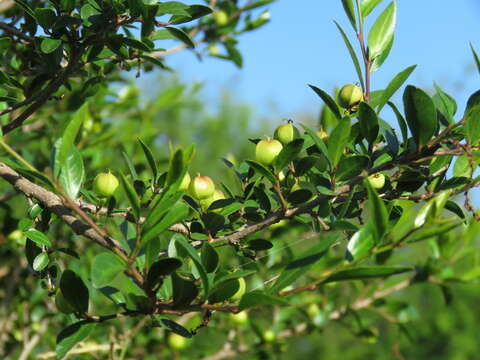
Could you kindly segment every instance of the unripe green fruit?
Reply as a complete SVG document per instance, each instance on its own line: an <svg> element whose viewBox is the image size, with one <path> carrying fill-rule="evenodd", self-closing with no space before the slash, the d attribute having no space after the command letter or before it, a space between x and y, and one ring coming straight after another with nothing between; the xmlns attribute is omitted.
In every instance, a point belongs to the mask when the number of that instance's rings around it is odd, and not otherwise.
<svg viewBox="0 0 480 360"><path fill-rule="evenodd" d="M219 26L223 26L227 25L229 21L229 17L227 13L225 11L221 10L217 11L216 10L213 14L213 17L215 21L215 23Z"/></svg>
<svg viewBox="0 0 480 360"><path fill-rule="evenodd" d="M25 238L25 236L21 230L17 229L8 234L7 239L7 240L11 241L15 241L16 242L20 241Z"/></svg>
<svg viewBox="0 0 480 360"><path fill-rule="evenodd" d="M194 197L195 199L200 200L206 199L213 196L215 190L215 186L211 178L207 176L202 176L198 175L191 181L189 187L189 191L190 195Z"/></svg>
<svg viewBox="0 0 480 360"><path fill-rule="evenodd" d="M191 178L188 172L184 175L184 176L180 185L179 186L178 191L187 191L189 187L191 180Z"/></svg>
<svg viewBox="0 0 480 360"><path fill-rule="evenodd" d="M212 196L206 199L202 200L199 201L201 207L205 210L209 208L212 203L218 200L226 199L224 193L220 190L215 189L215 190ZM220 210L220 208L218 209L213 210L214 212Z"/></svg>
<svg viewBox="0 0 480 360"><path fill-rule="evenodd" d="M313 303L309 305L307 309L307 314L312 318L316 316L316 315L320 313L320 309L317 304Z"/></svg>
<svg viewBox="0 0 480 360"><path fill-rule="evenodd" d="M55 303L58 310L63 313L68 314L74 313L76 311L74 307L66 300L61 291L58 291L55 296Z"/></svg>
<svg viewBox="0 0 480 360"><path fill-rule="evenodd" d="M232 301L239 301L245 293L246 289L246 283L244 278L242 277L240 278L238 278L239 285L239 289L237 291L230 299Z"/></svg>
<svg viewBox="0 0 480 360"><path fill-rule="evenodd" d="M279 140L262 140L257 143L256 148L256 160L260 163L267 166L273 164L283 147Z"/></svg>
<svg viewBox="0 0 480 360"><path fill-rule="evenodd" d="M212 44L211 43L208 47L209 54L212 56L218 56L220 52L219 49L216 45Z"/></svg>
<svg viewBox="0 0 480 360"><path fill-rule="evenodd" d="M380 189L384 187L385 183L385 176L381 173L377 173L370 175L368 178L368 180L372 187L376 189Z"/></svg>
<svg viewBox="0 0 480 360"><path fill-rule="evenodd" d="M186 338L174 333L171 333L168 337L168 343L171 348L177 350L181 350L185 348L188 344L187 345L187 340Z"/></svg>
<svg viewBox="0 0 480 360"><path fill-rule="evenodd" d="M352 84L348 84L343 87L340 91L338 95L338 99L340 104L343 108L349 109L357 104L363 100L363 93L361 89L357 86Z"/></svg>
<svg viewBox="0 0 480 360"><path fill-rule="evenodd" d="M109 171L108 173L101 173L96 176L94 180L94 190L99 196L108 197L112 196L119 185L118 179Z"/></svg>
<svg viewBox="0 0 480 360"><path fill-rule="evenodd" d="M284 124L279 126L275 131L274 135L275 139L279 140L284 146L300 136L298 129L293 125L294 124L289 123L288 124Z"/></svg>
<svg viewBox="0 0 480 360"><path fill-rule="evenodd" d="M242 325L248 322L248 314L246 311L242 311L236 314L232 313L229 316L233 323L234 323L238 325Z"/></svg>
<svg viewBox="0 0 480 360"><path fill-rule="evenodd" d="M275 341L276 336L274 332L273 331L269 329L270 330L266 330L263 334L263 340L266 342L271 342Z"/></svg>

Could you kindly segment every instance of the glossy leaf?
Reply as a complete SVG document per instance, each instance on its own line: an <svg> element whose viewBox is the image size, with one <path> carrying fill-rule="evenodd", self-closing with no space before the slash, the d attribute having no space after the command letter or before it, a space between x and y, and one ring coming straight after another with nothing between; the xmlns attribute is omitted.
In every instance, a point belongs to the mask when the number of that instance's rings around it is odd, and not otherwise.
<svg viewBox="0 0 480 360"><path fill-rule="evenodd" d="M361 66L355 51L351 43L342 27L335 21L334 21L343 39L348 50L356 71L357 73L358 79L363 89L365 88L362 70Z"/></svg>
<svg viewBox="0 0 480 360"><path fill-rule="evenodd" d="M40 271L47 267L49 263L49 257L47 253L43 252L39 254L35 257L35 258L32 266L34 271Z"/></svg>
<svg viewBox="0 0 480 360"><path fill-rule="evenodd" d="M476 105L468 110L464 117L465 125L465 129L466 137L470 145L476 145L480 138L480 105Z"/></svg>
<svg viewBox="0 0 480 360"><path fill-rule="evenodd" d="M480 58L474 48L472 44L470 42L470 47L474 58L477 69L477 70L480 74Z"/></svg>
<svg viewBox="0 0 480 360"><path fill-rule="evenodd" d="M367 156L357 155L346 157L341 159L338 165L336 176L337 181L346 181L351 179L358 175L367 168L370 161Z"/></svg>
<svg viewBox="0 0 480 360"><path fill-rule="evenodd" d="M358 110L358 114L357 116L359 121L361 134L368 142L372 147L377 137L379 132L379 124L377 116L374 110L365 102L360 102Z"/></svg>
<svg viewBox="0 0 480 360"><path fill-rule="evenodd" d="M382 199L378 195L375 189L373 188L368 180L365 180L364 183L367 189L368 197L368 205L370 213L369 225L372 227L375 244L381 242L382 238L387 231L388 227L388 213L385 205Z"/></svg>
<svg viewBox="0 0 480 360"><path fill-rule="evenodd" d="M159 283L162 277L170 275L180 267L181 267L182 263L179 259L175 258L165 258L157 261L152 264L149 269L146 282L148 287L152 289Z"/></svg>
<svg viewBox="0 0 480 360"><path fill-rule="evenodd" d="M91 276L93 285L95 288L99 288L104 287L110 285L117 275L123 271L126 267L122 260L121 260L114 254L110 252L104 252L97 255L93 260L91 267Z"/></svg>
<svg viewBox="0 0 480 360"><path fill-rule="evenodd" d="M162 325L172 332L186 338L192 338L192 333L186 329L186 328L179 324L169 319L161 319L160 322Z"/></svg>
<svg viewBox="0 0 480 360"><path fill-rule="evenodd" d="M295 282L304 274L318 261L327 253L330 247L334 244L338 237L337 235L331 235L326 238L322 238L320 242L312 247L307 251L303 253L285 267L277 280L269 290L269 294L275 294Z"/></svg>
<svg viewBox="0 0 480 360"><path fill-rule="evenodd" d="M389 101L387 104L389 105L394 112L395 116L396 116L397 122L401 131L404 147L406 147L408 142L408 134L407 125L406 121L403 116L398 109L393 103Z"/></svg>
<svg viewBox="0 0 480 360"><path fill-rule="evenodd" d="M173 302L174 306L182 306L189 305L192 301L196 299L198 295L198 289L194 282L194 281L183 278L174 273L171 278L172 282Z"/></svg>
<svg viewBox="0 0 480 360"><path fill-rule="evenodd" d="M376 57L373 60L370 67L370 72L372 73L378 70L388 57L392 49L394 41L394 37L393 35L384 50Z"/></svg>
<svg viewBox="0 0 480 360"><path fill-rule="evenodd" d="M322 139L313 131L309 128L303 125L302 126L305 131L311 138L314 142L316 146L319 150L326 158L330 163L331 161L329 157L329 153L327 147Z"/></svg>
<svg viewBox="0 0 480 360"><path fill-rule="evenodd" d="M379 16L376 20L369 33L368 38L368 57L372 60L379 56L382 52L386 50L393 40L394 33L396 22L396 4L394 0L387 7Z"/></svg>
<svg viewBox="0 0 480 360"><path fill-rule="evenodd" d="M177 28L168 26L164 28L172 35L172 36L181 41L188 47L190 48L194 48L195 46L194 42L192 40L186 32L179 28Z"/></svg>
<svg viewBox="0 0 480 360"><path fill-rule="evenodd" d="M211 273L215 271L217 268L219 264L219 256L216 250L208 243L204 243L202 247L201 254L201 261L207 273Z"/></svg>
<svg viewBox="0 0 480 360"><path fill-rule="evenodd" d="M353 235L350 239L347 245L346 256L347 260L351 261L359 259L363 257L368 254L375 244L374 237L372 231L369 226L364 226Z"/></svg>
<svg viewBox="0 0 480 360"><path fill-rule="evenodd" d="M41 43L40 48L43 53L48 54L49 54L55 51L62 43L61 39L44 38Z"/></svg>
<svg viewBox="0 0 480 360"><path fill-rule="evenodd" d="M43 246L51 247L52 245L51 241L48 238L45 234L35 229L31 228L24 232L25 236L29 239L31 240L40 247Z"/></svg>
<svg viewBox="0 0 480 360"><path fill-rule="evenodd" d="M82 313L86 313L88 310L89 297L89 293L88 289L81 278L77 274L71 270L66 269L62 274L60 281L60 289L65 299L75 308L77 312Z"/></svg>
<svg viewBox="0 0 480 360"><path fill-rule="evenodd" d="M171 197L165 198L165 197L160 199L155 203L146 218L143 227L145 233L149 228L150 228L157 224L162 219L166 212L170 210L182 197L182 193L174 193Z"/></svg>
<svg viewBox="0 0 480 360"><path fill-rule="evenodd" d="M289 305L289 302L284 298L276 296L268 295L261 291L256 290L245 294L240 301L239 306L239 311L242 311L248 308L259 306L286 305Z"/></svg>
<svg viewBox="0 0 480 360"><path fill-rule="evenodd" d="M416 87L410 85L406 87L403 95L403 99L405 111L406 120L415 142L419 147L423 147L432 137L437 127L437 118L435 106L432 99L422 90Z"/></svg>
<svg viewBox="0 0 480 360"><path fill-rule="evenodd" d="M89 322L83 320L70 325L62 330L58 335L56 341L56 351L57 359L63 359L72 348L78 343L86 339L91 333L95 329L96 323Z"/></svg>
<svg viewBox="0 0 480 360"><path fill-rule="evenodd" d="M134 216L137 220L140 218L140 200L137 193L132 185L122 172L121 174L120 172L120 179L126 194L129 202L132 208L132 212Z"/></svg>
<svg viewBox="0 0 480 360"><path fill-rule="evenodd" d="M333 166L336 167L338 164L343 154L344 149L348 143L351 128L350 119L346 118L340 120L338 124L332 132L329 138L328 145L328 151L329 157Z"/></svg>
<svg viewBox="0 0 480 360"><path fill-rule="evenodd" d="M356 30L357 29L356 24L355 10L354 7L353 0L342 0L342 4L346 14L354 30Z"/></svg>
<svg viewBox="0 0 480 360"><path fill-rule="evenodd" d="M375 8L382 0L362 0L360 8L361 8L361 13L363 18L366 18Z"/></svg>
<svg viewBox="0 0 480 360"><path fill-rule="evenodd" d="M439 112L439 116L444 117L439 120L444 121L444 125L454 123L454 116L457 110L457 105L455 101L451 96L446 93L435 83L434 85L436 90L436 93L433 98L435 104L438 112Z"/></svg>
<svg viewBox="0 0 480 360"><path fill-rule="evenodd" d="M261 175L267 178L270 182L275 183L276 179L274 175L271 171L261 164L257 162L250 160L246 160L245 162L252 168Z"/></svg>
<svg viewBox="0 0 480 360"><path fill-rule="evenodd" d="M362 266L348 269L339 270L328 277L324 282L325 283L337 281L356 280L381 277L386 277L411 271L414 270L410 267L400 266Z"/></svg>
<svg viewBox="0 0 480 360"><path fill-rule="evenodd" d="M335 101L329 94L315 86L311 85L308 86L322 99L332 112L338 120L342 118L339 108Z"/></svg>
<svg viewBox="0 0 480 360"><path fill-rule="evenodd" d="M139 138L138 139L138 140L141 146L147 160L152 171L154 181L157 177L158 173L156 161L154 156L152 152L148 146Z"/></svg>
<svg viewBox="0 0 480 360"><path fill-rule="evenodd" d="M69 197L73 199L76 199L78 195L85 178L85 172L83 160L81 155L75 147L72 147L69 154L67 156L64 163L61 167L59 178L58 178L61 185Z"/></svg>
<svg viewBox="0 0 480 360"><path fill-rule="evenodd" d="M393 78L382 93L380 99L378 103L378 114L384 106L390 99L395 93L404 83L415 69L417 65L412 65L399 73Z"/></svg>
<svg viewBox="0 0 480 360"><path fill-rule="evenodd" d="M275 165L278 170L285 168L288 164L296 158L301 151L304 143L304 141L301 137L297 139L295 139L283 147L276 160Z"/></svg>

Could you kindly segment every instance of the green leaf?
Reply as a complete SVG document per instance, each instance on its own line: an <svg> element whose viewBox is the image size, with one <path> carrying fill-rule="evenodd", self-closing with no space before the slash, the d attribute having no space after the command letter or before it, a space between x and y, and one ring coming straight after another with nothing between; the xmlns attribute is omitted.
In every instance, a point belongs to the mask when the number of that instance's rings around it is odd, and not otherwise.
<svg viewBox="0 0 480 360"><path fill-rule="evenodd" d="M39 254L35 257L35 258L32 266L34 271L40 271L44 269L49 263L49 257L47 253L43 252Z"/></svg>
<svg viewBox="0 0 480 360"><path fill-rule="evenodd" d="M149 269L147 277L147 286L151 289L153 289L161 279L163 277L171 274L175 271L182 266L182 261L176 258L165 258L157 261L152 264Z"/></svg>
<svg viewBox="0 0 480 360"><path fill-rule="evenodd" d="M166 186L169 187L177 182L184 177L186 169L185 168L184 154L182 149L178 149L174 154L170 161L169 166L166 182Z"/></svg>
<svg viewBox="0 0 480 360"><path fill-rule="evenodd" d="M75 147L72 147L69 154L67 156L63 165L60 169L59 181L61 185L67 194L71 199L76 199L78 195L85 178L85 173L83 160L81 155Z"/></svg>
<svg viewBox="0 0 480 360"><path fill-rule="evenodd" d="M132 213L137 221L140 217L140 200L137 193L132 185L127 179L123 173L120 173L120 179L130 204L132 208Z"/></svg>
<svg viewBox="0 0 480 360"><path fill-rule="evenodd" d="M179 24L191 21L199 18L209 14L213 12L212 8L202 5L195 4L197 5L192 5L183 10L189 15L181 14L174 15L170 18L169 23L174 24Z"/></svg>
<svg viewBox="0 0 480 360"><path fill-rule="evenodd" d="M343 158L339 162L336 174L336 179L339 181L346 181L351 179L358 175L367 168L370 161L367 156L359 155L356 155Z"/></svg>
<svg viewBox="0 0 480 360"><path fill-rule="evenodd" d="M158 172L156 161L152 152L148 146L139 138L137 138L141 146L147 160L152 171L154 182L157 178Z"/></svg>
<svg viewBox="0 0 480 360"><path fill-rule="evenodd" d="M185 33L182 29L168 26L164 28L174 37L178 40L182 41L186 46L190 48L194 48L195 46L194 42L192 40L187 33Z"/></svg>
<svg viewBox="0 0 480 360"><path fill-rule="evenodd" d="M362 135L369 143L370 147L372 147L378 135L379 131L379 122L376 114L374 110L365 102L361 102L359 105L358 114L357 116L359 121L360 127L360 131Z"/></svg>
<svg viewBox="0 0 480 360"><path fill-rule="evenodd" d="M368 226L364 226L353 235L350 239L347 245L346 258L350 261L356 260L361 258L368 254L375 244L372 232Z"/></svg>
<svg viewBox="0 0 480 360"><path fill-rule="evenodd" d="M327 148L323 140L313 131L309 128L302 124L301 126L302 126L304 130L311 138L314 142L319 151L323 154L328 161L330 163L332 162L331 161L329 157L329 153Z"/></svg>
<svg viewBox="0 0 480 360"><path fill-rule="evenodd" d="M392 49L394 41L394 36L392 36L389 42L383 51L376 57L373 60L370 67L370 72L372 73L378 70L388 57Z"/></svg>
<svg viewBox="0 0 480 360"><path fill-rule="evenodd" d="M266 294L261 291L257 290L245 294L242 298L239 304L239 312L249 308L260 306L285 305L289 305L289 302L285 299L281 297L278 297Z"/></svg>
<svg viewBox="0 0 480 360"><path fill-rule="evenodd" d="M425 229L421 229L410 236L405 241L409 243L418 242L424 240L441 235L447 234L450 231L456 228L464 222L456 220L451 221L451 220L444 224L437 224L435 223Z"/></svg>
<svg viewBox="0 0 480 360"><path fill-rule="evenodd" d="M89 298L89 294L88 289L81 278L77 274L71 270L66 269L62 274L60 281L60 289L65 299L80 313L87 313L88 309Z"/></svg>
<svg viewBox="0 0 480 360"><path fill-rule="evenodd" d="M406 120L415 142L420 148L427 144L433 135L437 127L437 116L435 106L432 99L422 90L409 84L404 91L403 98Z"/></svg>
<svg viewBox="0 0 480 360"><path fill-rule="evenodd" d="M292 141L283 147L277 158L275 162L275 166L279 171L283 169L292 161L296 158L301 151L304 143L304 140L301 138L297 138Z"/></svg>
<svg viewBox="0 0 480 360"><path fill-rule="evenodd" d="M332 163L333 167L337 166L343 154L343 152L349 140L351 127L350 120L349 118L345 118L340 120L338 124L332 132L329 138L328 145L328 153Z"/></svg>
<svg viewBox="0 0 480 360"><path fill-rule="evenodd" d="M180 277L175 273L172 276L173 305L178 306L182 306L188 305L197 297L198 293L198 289L194 282Z"/></svg>
<svg viewBox="0 0 480 360"><path fill-rule="evenodd" d="M374 60L378 56L387 49L393 40L394 33L396 22L396 4L393 0L388 6L379 16L376 20L369 33L368 38L368 56L370 60Z"/></svg>
<svg viewBox="0 0 480 360"><path fill-rule="evenodd" d="M68 326L61 331L58 335L56 339L56 351L57 359L63 359L72 348L78 343L86 339L94 329L96 325L95 323L89 322L83 320Z"/></svg>
<svg viewBox="0 0 480 360"><path fill-rule="evenodd" d="M342 27L335 21L334 22L340 32L343 39L348 50L356 71L357 73L358 79L363 89L365 88L362 70L357 56L353 47Z"/></svg>
<svg viewBox="0 0 480 360"><path fill-rule="evenodd" d="M177 202L169 208L167 213L156 223L149 223L150 226L145 226L142 231L142 237L141 246L142 248L150 241L166 230L172 225L185 219L188 215L190 210L189 206L182 202Z"/></svg>
<svg viewBox="0 0 480 360"><path fill-rule="evenodd" d="M35 15L37 19L38 24L44 28L48 29L52 27L55 22L56 18L56 14L55 13L52 9L48 8L39 8L35 9Z"/></svg>
<svg viewBox="0 0 480 360"><path fill-rule="evenodd" d="M414 65L407 68L401 72L396 75L390 82L383 92L380 98L378 105L378 114L384 106L408 78L415 69L417 65Z"/></svg>
<svg viewBox="0 0 480 360"><path fill-rule="evenodd" d="M40 48L43 53L48 54L49 54L55 51L62 43L61 39L44 38L41 43Z"/></svg>
<svg viewBox="0 0 480 360"><path fill-rule="evenodd" d="M375 244L381 242L383 235L387 232L388 226L388 213L385 205L382 199L378 195L375 189L371 185L367 178L364 182L368 195L368 205L370 213L369 225L372 227L374 236Z"/></svg>
<svg viewBox="0 0 480 360"><path fill-rule="evenodd" d="M473 43L470 43L470 47L474 58L477 69L479 72L480 74L480 59L472 44Z"/></svg>
<svg viewBox="0 0 480 360"><path fill-rule="evenodd" d="M152 227L160 221L167 211L168 211L181 199L183 195L181 192L178 192L167 198L163 198L157 201L147 216L143 225L144 231Z"/></svg>
<svg viewBox="0 0 480 360"><path fill-rule="evenodd" d="M325 103L333 113L337 119L341 119L342 117L339 109L338 106L334 100L329 94L322 90L312 85L308 85Z"/></svg>
<svg viewBox="0 0 480 360"><path fill-rule="evenodd" d="M404 146L406 149L408 142L408 138L407 125L405 120L401 113L400 113L398 109L393 103L389 101L387 103L391 108L396 116L397 122L401 131Z"/></svg>
<svg viewBox="0 0 480 360"><path fill-rule="evenodd" d="M32 8L28 5L26 1L22 0L14 0L26 13L34 19L36 19L36 16Z"/></svg>
<svg viewBox="0 0 480 360"><path fill-rule="evenodd" d="M275 1L276 0L258 0L260 1L250 2L252 3L247 3L243 8L244 11L249 10L250 10L266 5L271 3Z"/></svg>
<svg viewBox="0 0 480 360"><path fill-rule="evenodd" d="M201 261L207 273L211 273L215 271L217 268L219 264L219 256L216 250L207 242L203 244L201 252Z"/></svg>
<svg viewBox="0 0 480 360"><path fill-rule="evenodd" d="M245 162L252 168L261 175L267 178L270 182L275 183L276 179L274 175L271 171L261 164L257 162L250 160L246 160Z"/></svg>
<svg viewBox="0 0 480 360"><path fill-rule="evenodd" d="M101 14L102 13L90 4L86 4L80 8L80 16L85 26L90 26L93 24L92 23L89 19L90 17Z"/></svg>
<svg viewBox="0 0 480 360"><path fill-rule="evenodd" d="M25 236L29 239L31 240L40 247L43 246L51 247L52 245L51 241L48 238L45 234L35 229L31 228L24 232Z"/></svg>
<svg viewBox="0 0 480 360"><path fill-rule="evenodd" d="M192 338L192 333L186 329L186 328L179 324L169 319L160 319L160 323L170 331L179 335L186 338Z"/></svg>
<svg viewBox="0 0 480 360"><path fill-rule="evenodd" d="M126 268L124 262L120 259L114 254L110 252L104 252L97 255L93 260L91 267L91 273L92 283L95 288L100 288L111 285L112 281L115 279L118 274L122 272Z"/></svg>
<svg viewBox="0 0 480 360"><path fill-rule="evenodd" d="M269 294L275 294L295 282L304 274L318 261L325 255L337 239L338 235L334 234L322 239L319 243L315 245L292 261L285 267L277 280L269 290Z"/></svg>
<svg viewBox="0 0 480 360"><path fill-rule="evenodd" d="M366 18L382 0L363 0L360 7L361 9L362 18Z"/></svg>
<svg viewBox="0 0 480 360"><path fill-rule="evenodd" d="M355 31L357 30L356 24L356 20L353 2L352 0L342 0L342 4L345 12L352 26Z"/></svg>
<svg viewBox="0 0 480 360"><path fill-rule="evenodd" d="M372 278L385 277L403 273L414 270L410 267L400 266L364 266L360 267L356 267L347 269L340 270L334 273L324 280L324 283L327 283L336 281L355 280Z"/></svg>
<svg viewBox="0 0 480 360"><path fill-rule="evenodd" d="M446 126L445 121L450 124L454 122L454 116L457 110L457 105L455 101L451 96L446 93L435 83L434 84L436 91L436 93L433 98L435 104L438 112L440 113L439 116L443 116L444 120L444 123ZM442 121L443 119L439 119Z"/></svg>
<svg viewBox="0 0 480 360"><path fill-rule="evenodd" d="M476 145L480 138L480 105L476 105L468 110L464 116L466 137L471 146Z"/></svg>
<svg viewBox="0 0 480 360"><path fill-rule="evenodd" d="M204 298L207 299L209 292L209 280L207 274L207 272L200 259L195 248L182 237L180 236L175 238L175 245L180 247L185 250L189 257L191 258L197 269L203 284L203 288Z"/></svg>

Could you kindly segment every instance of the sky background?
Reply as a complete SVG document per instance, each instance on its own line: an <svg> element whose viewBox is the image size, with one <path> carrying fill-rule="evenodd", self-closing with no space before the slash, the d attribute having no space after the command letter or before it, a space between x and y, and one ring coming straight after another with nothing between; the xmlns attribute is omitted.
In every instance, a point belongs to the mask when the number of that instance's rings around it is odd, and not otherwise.
<svg viewBox="0 0 480 360"><path fill-rule="evenodd" d="M258 30L241 36L239 48L244 56L244 69L237 69L232 63L206 56L201 63L192 52L184 51L169 57L168 64L174 67L185 81L199 81L205 83L204 93L210 106L214 106L222 90L228 90L240 101L252 104L258 115L267 116L271 119L293 118L300 113L316 113L322 101L306 86L310 83L331 93L334 87L356 82L356 72L333 20L338 21L348 34L352 43L357 40L344 13L340 0L279 0L269 7L271 14L271 22ZM480 52L480 33L478 25L480 18L480 0L441 1L437 0L397 0L397 24L393 49L388 59L372 78L372 89L383 89L398 72L413 64L419 64L407 82L429 90L435 81L448 93L456 97L461 113L469 95L479 88L480 76L475 69L469 45L470 40ZM367 19L367 30L376 16L391 2L384 0ZM390 110L384 109L386 118Z"/></svg>

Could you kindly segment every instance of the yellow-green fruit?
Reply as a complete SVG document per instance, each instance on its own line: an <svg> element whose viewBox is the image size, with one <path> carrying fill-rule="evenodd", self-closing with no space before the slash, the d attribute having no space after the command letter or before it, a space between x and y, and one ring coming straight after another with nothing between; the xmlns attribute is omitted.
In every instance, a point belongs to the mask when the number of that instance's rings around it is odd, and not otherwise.
<svg viewBox="0 0 480 360"><path fill-rule="evenodd" d="M189 192L191 196L198 200L208 199L209 197L213 196L215 190L215 186L211 178L207 176L202 176L198 175L190 181L189 188Z"/></svg>
<svg viewBox="0 0 480 360"><path fill-rule="evenodd" d="M96 176L94 180L94 191L100 196L107 197L111 197L119 185L119 181L110 171L106 173L101 173Z"/></svg>
<svg viewBox="0 0 480 360"><path fill-rule="evenodd" d="M368 180L372 187L376 189L380 189L384 187L385 183L385 176L381 173L377 173L370 175L368 178Z"/></svg>
<svg viewBox="0 0 480 360"><path fill-rule="evenodd" d="M206 199L202 200L199 201L200 204L203 210L204 209L205 210L209 208L212 203L218 200L226 199L224 194L221 190L215 189L215 190L212 196ZM214 211L217 210L221 210L219 209L215 209Z"/></svg>
<svg viewBox="0 0 480 360"><path fill-rule="evenodd" d="M16 243L22 242L25 238L25 236L21 230L17 229L8 234L7 239L9 241L18 242Z"/></svg>
<svg viewBox="0 0 480 360"><path fill-rule="evenodd" d="M213 17L215 21L215 23L219 26L224 26L228 24L229 20L228 14L224 11L222 10L218 10L220 11L216 11L213 13Z"/></svg>
<svg viewBox="0 0 480 360"><path fill-rule="evenodd" d="M57 309L61 312L66 314L70 314L75 312L75 308L65 299L61 291L58 291L55 296L55 302Z"/></svg>
<svg viewBox="0 0 480 360"><path fill-rule="evenodd" d="M168 340L167 340L170 347L176 350L181 350L185 348L188 344L188 340L186 338L174 333L172 333L168 336Z"/></svg>
<svg viewBox="0 0 480 360"><path fill-rule="evenodd" d="M290 123L287 124L284 124L279 126L275 131L274 135L275 139L279 140L284 146L300 136L298 129L293 125Z"/></svg>
<svg viewBox="0 0 480 360"><path fill-rule="evenodd" d="M273 224L268 228L271 230L273 230L284 227L288 222L286 219L283 219L278 222Z"/></svg>
<svg viewBox="0 0 480 360"><path fill-rule="evenodd" d="M318 133L316 133L318 137L319 137L323 140L326 140L328 137L328 133L324 132L326 131L320 130L318 131L316 132Z"/></svg>
<svg viewBox="0 0 480 360"><path fill-rule="evenodd" d="M187 191L189 187L191 180L191 178L188 172L184 175L184 176L180 185L178 189L180 191Z"/></svg>
<svg viewBox="0 0 480 360"><path fill-rule="evenodd" d="M256 148L256 161L264 165L271 165L276 159L278 155L281 151L283 147L279 140L261 140L257 143Z"/></svg>
<svg viewBox="0 0 480 360"><path fill-rule="evenodd" d="M263 334L263 340L266 342L271 342L275 341L276 335L275 337L275 333L272 330L268 329L270 330L266 330Z"/></svg>
<svg viewBox="0 0 480 360"><path fill-rule="evenodd" d="M352 84L348 84L343 87L338 94L338 98L340 105L344 108L348 109L354 106L363 100L363 93L361 89L357 86Z"/></svg>
<svg viewBox="0 0 480 360"><path fill-rule="evenodd" d="M233 323L237 324L238 325L242 325L248 322L248 314L246 311L242 311L236 314L232 313L231 312L229 316Z"/></svg>
<svg viewBox="0 0 480 360"><path fill-rule="evenodd" d="M213 56L218 56L220 52L218 47L216 45L212 44L208 46L208 50L210 55Z"/></svg>
<svg viewBox="0 0 480 360"><path fill-rule="evenodd" d="M230 299L230 300L235 301L239 301L245 293L246 289L246 283L244 278L238 278L239 285L239 289L237 291Z"/></svg>
<svg viewBox="0 0 480 360"><path fill-rule="evenodd" d="M307 314L312 318L316 316L316 315L320 313L320 309L317 304L313 303L309 305L307 309Z"/></svg>

